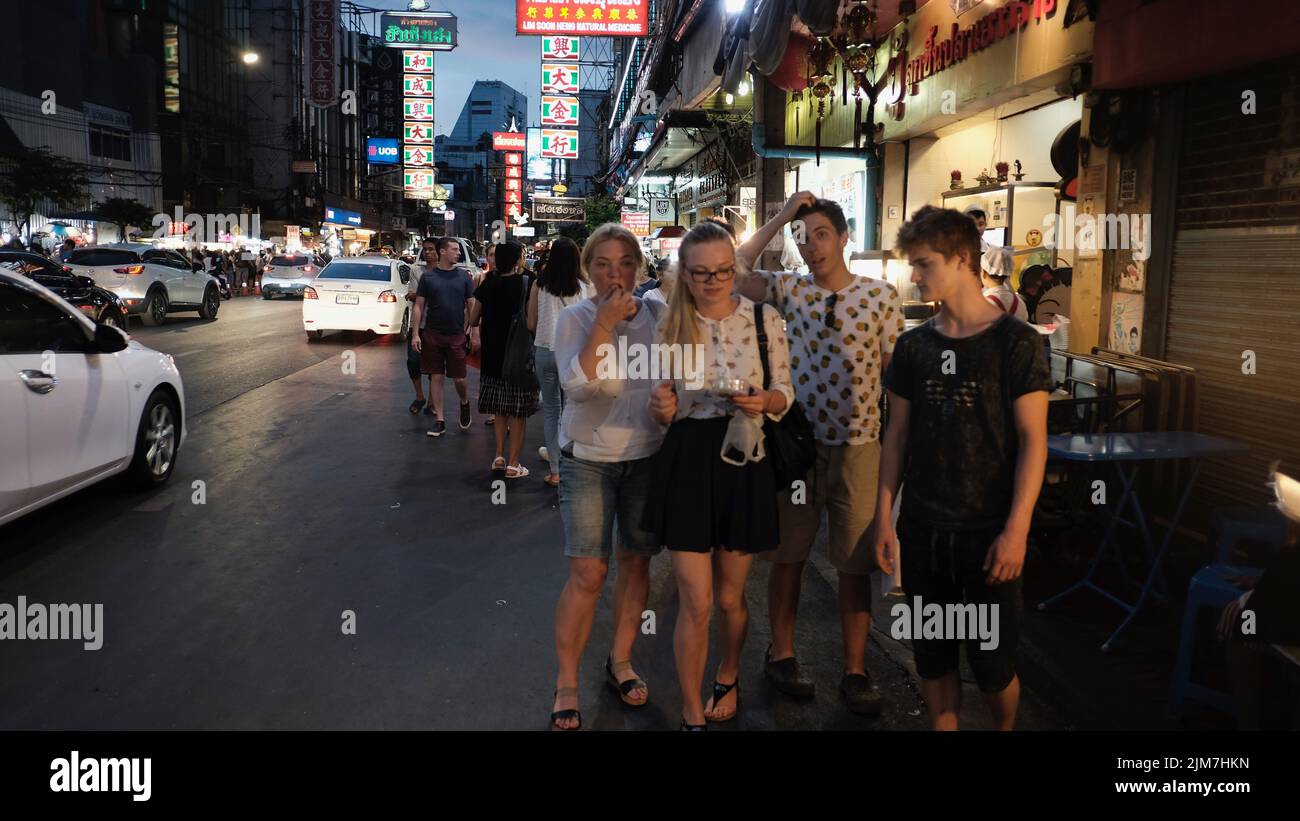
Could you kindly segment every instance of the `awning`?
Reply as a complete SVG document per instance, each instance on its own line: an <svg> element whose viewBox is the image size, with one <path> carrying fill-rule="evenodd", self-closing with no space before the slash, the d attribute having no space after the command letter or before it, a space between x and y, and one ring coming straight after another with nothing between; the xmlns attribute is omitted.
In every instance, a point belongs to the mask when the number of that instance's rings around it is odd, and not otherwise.
<svg viewBox="0 0 1300 821"><path fill-rule="evenodd" d="M1093 87L1100 89L1124 89L1174 84L1214 75L1300 53L1300 4L1292 0L1258 0L1245 6L1216 0L1108 0L1100 6L1094 33L1093 60Z"/></svg>
<svg viewBox="0 0 1300 821"><path fill-rule="evenodd" d="M643 166L646 171L662 171L676 169L693 157L711 140L716 137L716 131L712 126L706 113L698 110L674 110L665 116L656 132L650 148L645 155Z"/></svg>

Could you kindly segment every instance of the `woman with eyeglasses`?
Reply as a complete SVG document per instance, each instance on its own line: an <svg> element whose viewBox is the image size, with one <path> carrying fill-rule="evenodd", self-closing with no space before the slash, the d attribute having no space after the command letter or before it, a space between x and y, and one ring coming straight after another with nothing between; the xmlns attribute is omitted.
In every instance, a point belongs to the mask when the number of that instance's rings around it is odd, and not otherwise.
<svg viewBox="0 0 1300 821"><path fill-rule="evenodd" d="M657 339L683 361L673 380L662 381L651 394L651 416L669 429L655 458L644 524L670 552L679 594L679 612L674 635L674 650L683 700L682 730L705 730L707 721L724 722L737 716L739 699L738 669L749 621L743 586L755 554L777 548L776 481L770 460L761 452L762 415L778 420L793 401L785 323L776 310L755 303L734 291L739 266L734 242L724 226L705 221L692 228L680 245L677 278ZM710 613L717 604L722 655L706 705L700 693L707 658ZM759 338L766 336L767 379Z"/></svg>

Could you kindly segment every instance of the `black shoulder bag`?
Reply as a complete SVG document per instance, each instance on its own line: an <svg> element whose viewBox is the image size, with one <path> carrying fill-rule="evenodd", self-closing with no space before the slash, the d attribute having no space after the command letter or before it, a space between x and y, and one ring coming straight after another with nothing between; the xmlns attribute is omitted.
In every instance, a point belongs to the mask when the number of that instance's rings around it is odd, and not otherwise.
<svg viewBox="0 0 1300 821"><path fill-rule="evenodd" d="M524 391L535 391L539 389L539 383L535 371L532 338L527 327L526 312L530 283L528 275L521 275L523 279L520 305L511 320L503 361L501 377L509 384Z"/></svg>
<svg viewBox="0 0 1300 821"><path fill-rule="evenodd" d="M788 489L796 480L805 480L808 473L816 463L816 441L812 425L805 415L799 402L795 400L778 423L765 415L763 425L766 456L771 459L778 486L781 490ZM768 358L767 336L763 319L763 303L755 302L754 315L765 390L769 389L771 376Z"/></svg>

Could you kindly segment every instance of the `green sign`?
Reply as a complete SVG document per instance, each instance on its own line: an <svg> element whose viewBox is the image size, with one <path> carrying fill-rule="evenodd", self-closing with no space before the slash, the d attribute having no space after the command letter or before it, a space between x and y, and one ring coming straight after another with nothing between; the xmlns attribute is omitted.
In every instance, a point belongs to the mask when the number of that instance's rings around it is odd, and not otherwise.
<svg viewBox="0 0 1300 821"><path fill-rule="evenodd" d="M380 30L385 46L448 51L457 47L457 17L447 12L394 12L381 14Z"/></svg>

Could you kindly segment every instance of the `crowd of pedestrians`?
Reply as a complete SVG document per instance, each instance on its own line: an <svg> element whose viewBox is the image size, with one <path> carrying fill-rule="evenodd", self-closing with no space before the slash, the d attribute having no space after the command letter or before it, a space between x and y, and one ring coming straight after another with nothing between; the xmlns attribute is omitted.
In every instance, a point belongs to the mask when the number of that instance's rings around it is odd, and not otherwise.
<svg viewBox="0 0 1300 821"><path fill-rule="evenodd" d="M740 670L750 624L744 586L757 555L766 560L770 643L764 654L764 676L791 698L812 697L818 685L799 662L795 639L802 576L824 519L829 562L837 571L843 671L837 686L849 711L878 715L883 700L867 669L873 573L901 567L903 589L931 604L1000 607L1001 641L992 649L951 636L913 638L913 648L932 727L955 730L960 709L959 651L962 643L996 727L1012 728L1020 692L1015 666L1021 606L1020 578L1030 518L1046 466L1046 400L1052 384L1037 334L1006 294L1007 259L982 244L974 218L955 211L925 207L901 228L898 243L924 300L942 305L936 317L907 333L898 291L884 281L853 275L845 262L850 230L840 206L801 191L768 223L740 245L724 220L704 220L685 234L674 265L650 266L635 235L618 223L598 227L583 245L557 239L536 271L525 270L522 245L509 241L487 248L487 273L480 282L456 264L457 242L427 242L424 272L408 297L416 302L410 373L417 395L410 412L432 406L435 437L443 432L442 377L451 374L460 400L460 427L471 425L464 363L477 355L481 371L478 412L496 415L494 473L514 480L530 475L520 461L528 417L543 409L545 482L557 488L569 569L554 615L557 668L551 729L580 729L579 667L612 563L614 635L604 666L606 680L628 707L648 704L652 688L635 670L632 653L648 598L651 558L667 550L679 600L673 643L684 731L734 719L740 708ZM752 268L765 246L798 219L806 274ZM630 351L678 365L670 374L628 368L620 358ZM709 628L716 611L719 665L707 671ZM804 431L804 462L784 451ZM426 404L420 375L432 382Z"/></svg>

